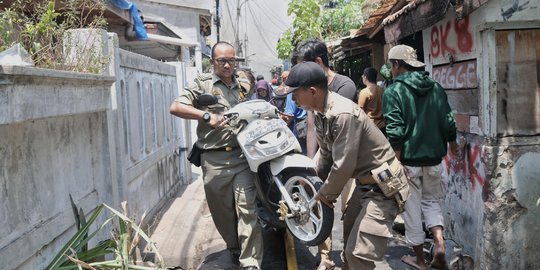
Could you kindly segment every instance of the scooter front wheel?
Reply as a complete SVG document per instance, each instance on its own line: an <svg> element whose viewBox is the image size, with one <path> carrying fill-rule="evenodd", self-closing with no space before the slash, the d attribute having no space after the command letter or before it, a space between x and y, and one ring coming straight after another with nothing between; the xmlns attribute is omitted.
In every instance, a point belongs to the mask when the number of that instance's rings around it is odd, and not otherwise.
<svg viewBox="0 0 540 270"><path fill-rule="evenodd" d="M283 176L282 181L287 192L294 202L297 208L296 212L289 209L289 213L285 219L286 226L293 236L305 245L314 246L320 244L330 235L332 229L334 217L333 209L314 198L322 184L321 180L310 172L293 170Z"/></svg>

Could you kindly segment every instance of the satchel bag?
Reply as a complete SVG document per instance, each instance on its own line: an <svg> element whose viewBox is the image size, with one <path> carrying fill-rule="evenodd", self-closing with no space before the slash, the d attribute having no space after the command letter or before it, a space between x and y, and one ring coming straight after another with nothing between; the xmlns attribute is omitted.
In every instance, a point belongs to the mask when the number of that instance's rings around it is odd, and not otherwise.
<svg viewBox="0 0 540 270"><path fill-rule="evenodd" d="M404 209L404 205L409 195L409 191L408 180L399 161L395 160L390 165L386 162L379 167L371 171L373 178L385 196L388 198L394 197L395 198L399 208L399 212L402 212Z"/></svg>
<svg viewBox="0 0 540 270"><path fill-rule="evenodd" d="M190 152L187 158L189 162L196 166L196 167L200 167L201 165L201 155L203 151L204 150L200 148L194 143Z"/></svg>

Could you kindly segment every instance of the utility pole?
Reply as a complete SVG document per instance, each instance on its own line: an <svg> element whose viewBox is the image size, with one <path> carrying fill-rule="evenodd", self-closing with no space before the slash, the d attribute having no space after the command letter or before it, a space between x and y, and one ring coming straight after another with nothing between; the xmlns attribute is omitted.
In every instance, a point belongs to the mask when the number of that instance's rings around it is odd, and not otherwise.
<svg viewBox="0 0 540 270"><path fill-rule="evenodd" d="M216 26L217 42L221 41L220 40L220 25L219 8L219 0L216 0L216 17L214 21L215 21Z"/></svg>
<svg viewBox="0 0 540 270"><path fill-rule="evenodd" d="M244 49L243 53L245 58L245 65L248 66L249 66L248 59L248 44L247 29L246 29L244 41Z"/></svg>
<svg viewBox="0 0 540 270"><path fill-rule="evenodd" d="M240 51L239 31L240 25L239 23L240 19L240 1L242 0L237 0L237 9L236 26L235 40L236 50L238 54Z"/></svg>
<svg viewBox="0 0 540 270"><path fill-rule="evenodd" d="M242 51L239 34L240 22L241 7L249 1L250 0L237 0L237 11L235 35L235 45L237 53L238 55L241 51L241 55L244 56L246 55L246 51Z"/></svg>

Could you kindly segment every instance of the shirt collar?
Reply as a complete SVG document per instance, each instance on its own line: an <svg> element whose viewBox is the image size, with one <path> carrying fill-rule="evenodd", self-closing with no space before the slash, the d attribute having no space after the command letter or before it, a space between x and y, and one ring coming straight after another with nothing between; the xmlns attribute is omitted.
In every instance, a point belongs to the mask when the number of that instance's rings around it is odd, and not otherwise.
<svg viewBox="0 0 540 270"><path fill-rule="evenodd" d="M332 109L333 107L335 102L335 98L337 94L329 90L328 89L325 99L323 112L318 112L321 116L326 117L328 111Z"/></svg>
<svg viewBox="0 0 540 270"><path fill-rule="evenodd" d="M212 75L212 83L214 84L219 81L226 85L219 76L217 76L214 72ZM238 84L238 80L237 82L236 76L233 75L232 78L232 82L233 82L231 86L231 88L233 88L237 86Z"/></svg>

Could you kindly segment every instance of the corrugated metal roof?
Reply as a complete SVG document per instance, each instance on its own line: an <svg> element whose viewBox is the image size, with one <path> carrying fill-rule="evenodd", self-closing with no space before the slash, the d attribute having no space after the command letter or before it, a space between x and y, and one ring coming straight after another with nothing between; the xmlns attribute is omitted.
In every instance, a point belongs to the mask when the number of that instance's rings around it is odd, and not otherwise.
<svg viewBox="0 0 540 270"><path fill-rule="evenodd" d="M329 52L335 60L340 60L346 57L368 50L371 45L370 36L375 34L382 29L381 24L382 20L395 9L396 4L406 0L366 0L362 7L362 14L368 14L369 16L361 28L357 29L351 29L349 36L339 39L327 42L327 45Z"/></svg>
<svg viewBox="0 0 540 270"><path fill-rule="evenodd" d="M381 22L394 10L401 5L404 5L408 2L415 1L413 0L373 0L365 2L363 12L369 14L368 18L362 27L358 29L350 29L350 38L352 38L364 35L370 35L374 33L372 32L381 26Z"/></svg>
<svg viewBox="0 0 540 270"><path fill-rule="evenodd" d="M414 0L393 14L383 21L386 42L391 43L395 42L405 37L428 28L444 18L448 10L451 6L449 0L439 0L435 1L419 0Z"/></svg>

